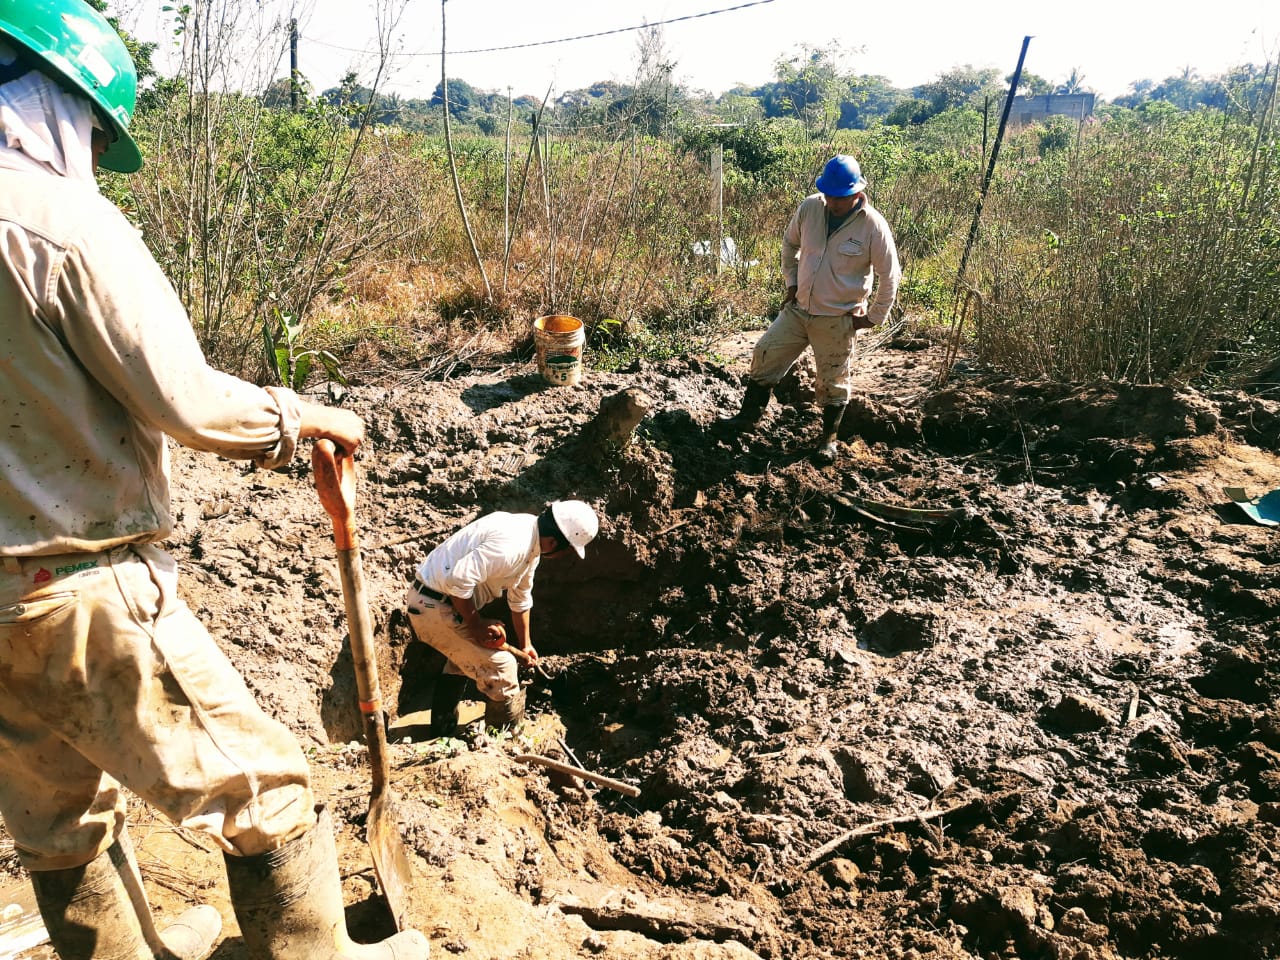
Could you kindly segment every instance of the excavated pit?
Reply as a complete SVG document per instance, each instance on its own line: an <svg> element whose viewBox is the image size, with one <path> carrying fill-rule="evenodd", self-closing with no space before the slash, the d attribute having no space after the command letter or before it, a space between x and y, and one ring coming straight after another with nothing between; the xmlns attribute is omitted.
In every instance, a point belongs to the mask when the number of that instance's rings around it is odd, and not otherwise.
<svg viewBox="0 0 1280 960"><path fill-rule="evenodd" d="M1259 494L1280 485L1280 404L1246 394L1089 384L1028 383L965 371L935 391L931 351L885 349L863 360L837 467L818 471L806 459L816 430L811 370L801 365L755 432L726 441L712 427L740 398L741 352L726 366L691 358L588 378L579 389L550 389L533 374L480 373L442 384L400 379L354 388L346 403L367 418L370 440L362 456L361 541L380 649L385 699L402 716L428 707L433 664L410 638L400 602L416 562L442 537L491 509L536 511L555 497L593 501L604 522L586 563L545 563L536 577L533 629L543 668L527 674L531 720L555 731L546 742L582 766L640 786L637 799L532 775L486 736L474 749L395 743L407 838L433 897L417 919L439 948L472 956L769 957L1269 958L1278 955L1280 881L1274 860L1280 814L1280 672L1276 667L1279 536L1247 521L1220 491L1241 485ZM184 562L184 592L267 707L313 745L322 781L336 777L339 819L358 827L363 810L358 755L340 746L360 736L331 540L302 464L274 476L183 453L175 478L182 520L171 546ZM633 439L621 444L597 412L627 390L647 408ZM943 520L877 512L882 505L950 510ZM365 900L352 922L372 936L383 922Z"/></svg>

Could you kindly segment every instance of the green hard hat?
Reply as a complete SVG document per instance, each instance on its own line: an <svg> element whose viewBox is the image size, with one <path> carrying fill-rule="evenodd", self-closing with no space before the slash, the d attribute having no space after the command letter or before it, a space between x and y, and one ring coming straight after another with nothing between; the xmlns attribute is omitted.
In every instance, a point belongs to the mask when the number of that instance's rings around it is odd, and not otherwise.
<svg viewBox="0 0 1280 960"><path fill-rule="evenodd" d="M53 79L60 79L91 100L102 119L109 123L114 139L99 161L102 167L128 174L142 167L142 157L128 130L135 106L137 79L135 65L121 38L103 16L82 0L0 0L0 33L21 46L53 74Z"/></svg>

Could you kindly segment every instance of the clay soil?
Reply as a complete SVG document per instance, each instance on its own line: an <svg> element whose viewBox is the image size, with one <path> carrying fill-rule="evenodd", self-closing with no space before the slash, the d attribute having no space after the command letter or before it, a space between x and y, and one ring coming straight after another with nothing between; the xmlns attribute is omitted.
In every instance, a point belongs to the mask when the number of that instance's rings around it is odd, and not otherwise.
<svg viewBox="0 0 1280 960"><path fill-rule="evenodd" d="M526 359L433 383L408 373L356 384L342 402L367 418L370 439L361 459L360 534L392 727L393 780L415 878L411 918L440 958L756 958L1268 958L1280 955L1280 712L1278 532L1251 523L1221 492L1232 485L1260 494L1280 486L1280 406L1266 395L1091 384L1028 383L961 366L943 389L932 386L941 350L924 340L898 340L863 359L838 465L819 471L805 457L816 431L811 370L800 365L756 431L726 442L710 426L737 404L749 336L714 355L588 376L579 388L547 387ZM268 710L295 730L311 756L318 794L336 813L350 928L367 941L390 932L362 832L369 799L331 530L311 488L307 458L277 475L175 450L175 497L182 521L168 545L183 563L183 592ZM543 664L526 672L531 719L517 737L481 732L432 742L421 727L435 665L411 639L400 607L415 563L443 536L489 510L536 511L553 498L589 499L605 520L586 562L546 562L537 574L533 627ZM132 821L151 895L162 917L203 900L227 918L218 960L245 957L212 845L136 806ZM624 408L648 411L629 443L610 442L594 420L604 401L627 390ZM635 798L516 760L538 752L636 785ZM883 504L952 510L937 522L876 511Z"/></svg>

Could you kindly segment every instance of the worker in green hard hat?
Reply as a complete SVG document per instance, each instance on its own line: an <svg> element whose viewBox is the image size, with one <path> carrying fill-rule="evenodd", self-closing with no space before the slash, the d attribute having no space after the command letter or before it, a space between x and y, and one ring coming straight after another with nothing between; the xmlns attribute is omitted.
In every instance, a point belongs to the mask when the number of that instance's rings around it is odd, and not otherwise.
<svg viewBox="0 0 1280 960"><path fill-rule="evenodd" d="M6 473L0 488L0 812L31 880L51 942L61 960L205 958L220 935L220 914L210 906L196 906L157 931L125 828L125 787L183 826L207 835L224 852L232 903L250 956L285 960L347 957L381 960L426 958L429 944L414 930L375 945L356 945L347 935L335 844L327 813L315 806L306 759L293 735L258 706L242 679L177 594L175 561L155 545L172 531L166 439L273 469L290 461L300 438L327 438L350 454L363 438L363 422L350 413L305 402L290 390L257 387L208 367L181 303L133 226L97 190L96 167L132 172L143 162L129 129L135 105L136 69L121 39L103 17L81 0L0 0L0 305L5 345L0 370L0 454Z"/></svg>

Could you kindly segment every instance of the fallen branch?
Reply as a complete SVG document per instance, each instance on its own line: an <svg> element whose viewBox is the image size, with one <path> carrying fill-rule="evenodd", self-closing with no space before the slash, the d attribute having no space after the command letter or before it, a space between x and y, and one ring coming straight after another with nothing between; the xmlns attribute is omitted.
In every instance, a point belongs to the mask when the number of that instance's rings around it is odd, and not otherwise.
<svg viewBox="0 0 1280 960"><path fill-rule="evenodd" d="M560 773L577 777L611 789L630 797L636 797L640 795L640 789L630 784L595 773L539 755L517 755L515 759L522 762L545 766Z"/></svg>
<svg viewBox="0 0 1280 960"><path fill-rule="evenodd" d="M886 826L928 821L960 811L969 805L978 798L978 794L971 794L947 808L935 808L897 817L876 821L851 829L818 849L811 854L805 864L806 869L810 869L853 839L874 833Z"/></svg>
<svg viewBox="0 0 1280 960"><path fill-rule="evenodd" d="M698 518L696 515L687 517L672 524L655 533L653 536L656 539L665 535L690 523Z"/></svg>

